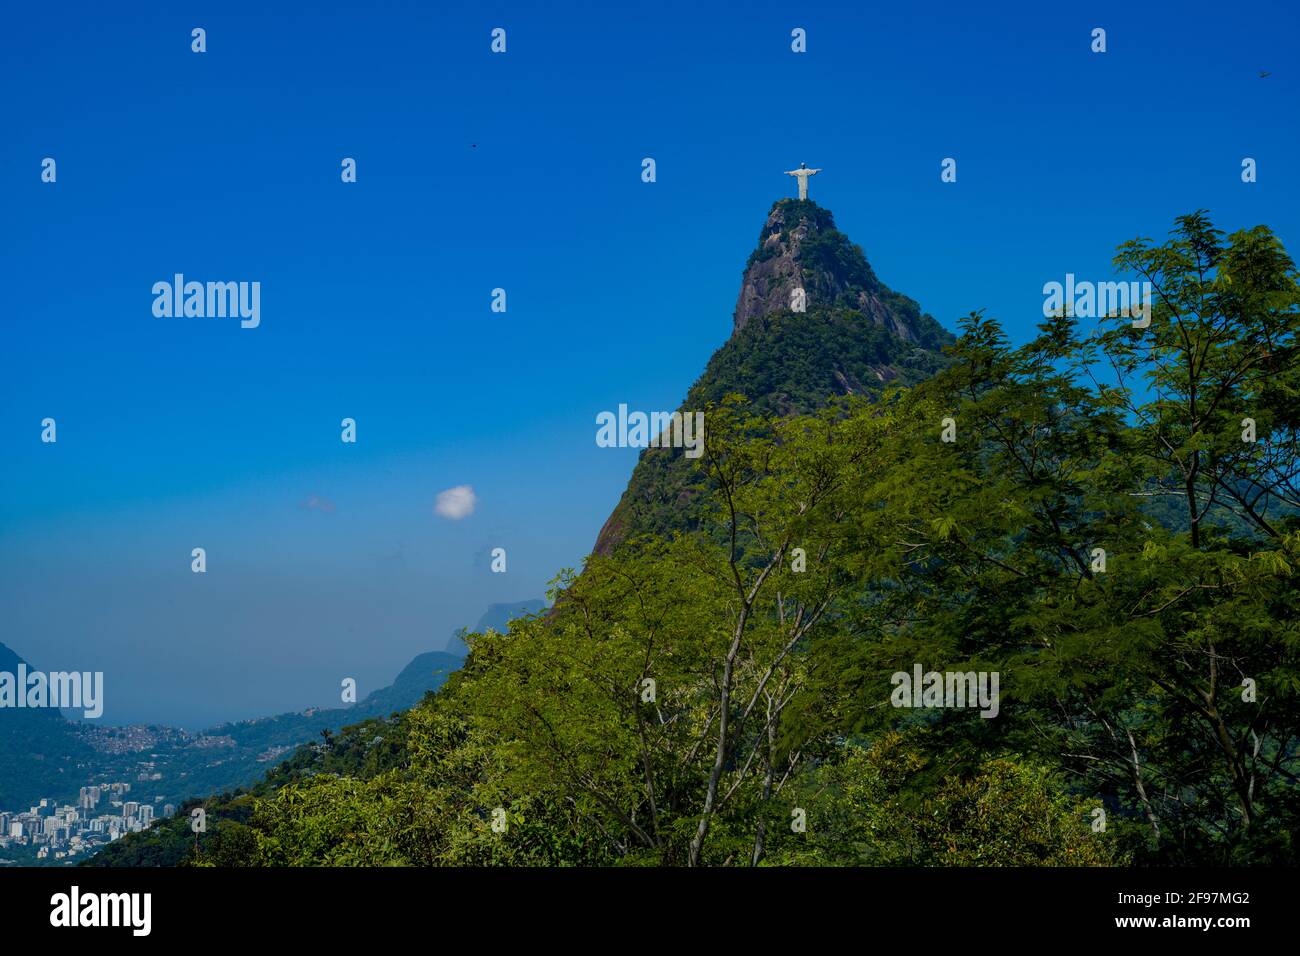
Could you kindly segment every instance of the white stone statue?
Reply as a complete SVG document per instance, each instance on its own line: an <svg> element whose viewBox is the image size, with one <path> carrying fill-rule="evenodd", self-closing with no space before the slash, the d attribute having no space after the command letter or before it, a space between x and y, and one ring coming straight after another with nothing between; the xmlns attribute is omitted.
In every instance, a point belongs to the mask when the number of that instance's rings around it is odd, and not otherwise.
<svg viewBox="0 0 1300 956"><path fill-rule="evenodd" d="M785 172L786 175L797 177L799 190L799 200L806 200L808 192L808 177L815 175L821 171L821 169L811 169L807 168L805 163L801 163L799 169Z"/></svg>

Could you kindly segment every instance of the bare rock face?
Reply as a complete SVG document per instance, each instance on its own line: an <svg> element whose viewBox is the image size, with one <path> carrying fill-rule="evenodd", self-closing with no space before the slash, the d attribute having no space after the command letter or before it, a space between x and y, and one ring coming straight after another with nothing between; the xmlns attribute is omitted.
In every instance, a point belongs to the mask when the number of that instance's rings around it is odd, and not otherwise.
<svg viewBox="0 0 1300 956"><path fill-rule="evenodd" d="M822 307L838 307L859 310L868 321L907 342L920 341L908 315L901 314L882 298L891 294L876 277L861 250L837 230L830 213L809 200L783 200L774 205L760 234L759 245L746 267L733 317L733 335L756 318L791 310L794 290L803 288L806 310Z"/></svg>
<svg viewBox="0 0 1300 956"><path fill-rule="evenodd" d="M804 286L804 271L799 261L799 252L810 230L810 224L805 218L790 227L783 208L779 204L769 215L760 239L759 251L746 267L733 317L735 331L741 330L754 318L789 309L793 290Z"/></svg>

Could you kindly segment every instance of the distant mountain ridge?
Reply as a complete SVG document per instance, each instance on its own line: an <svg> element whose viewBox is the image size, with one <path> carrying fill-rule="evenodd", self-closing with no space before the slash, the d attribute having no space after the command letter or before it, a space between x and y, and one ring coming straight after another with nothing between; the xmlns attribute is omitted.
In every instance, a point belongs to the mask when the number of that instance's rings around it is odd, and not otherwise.
<svg viewBox="0 0 1300 956"><path fill-rule="evenodd" d="M400 719L388 716L414 707L425 695L422 689L433 675L439 688L449 674L464 663L463 655L442 651L419 655L401 672L391 686L368 696L357 708L317 712L321 714L347 713L348 719L335 736L333 727L323 742L310 737L275 764L264 764L254 778L237 785L197 791L186 801L180 801L181 813L175 818L163 820L141 833L127 835L79 863L84 866L179 866L193 844L183 808L201 802L207 809L210 823L215 829L220 819L242 820L247 812L250 793L266 793L304 773L321 772L322 762L336 759L332 754L341 749L344 763L379 745L392 748L396 741L383 741ZM532 600L492 604L473 628L477 633L489 629L505 631L511 618L544 610L546 601ZM464 646L460 639L463 629L454 633L448 647ZM361 713L362 705L372 713Z"/></svg>
<svg viewBox="0 0 1300 956"><path fill-rule="evenodd" d="M0 811L26 809L44 796L74 802L80 787L110 779L132 782L134 797L180 804L185 798L229 791L252 783L300 745L317 740L323 731L335 732L348 725L412 708L429 692L437 690L463 664L466 653L459 630L451 636L446 650L421 653L405 666L390 685L372 691L355 705L307 710L220 724L197 733L161 726L121 728L68 720L58 710L45 708L0 708ZM474 629L505 629L510 618L542 609L544 600L491 604ZM0 644L0 671L16 672L20 662L33 666L4 644ZM141 772L162 774L160 780L138 780Z"/></svg>
<svg viewBox="0 0 1300 956"><path fill-rule="evenodd" d="M504 631L512 619L541 611L547 607L546 601L539 599L531 599L526 601L497 603L491 604L472 630L478 634L490 629L500 632ZM447 653L463 658L468 655L468 648L462 638L463 630L459 630L452 635L445 649Z"/></svg>
<svg viewBox="0 0 1300 956"><path fill-rule="evenodd" d="M66 719L59 710L51 708L14 708L0 708L0 810L25 809L29 803L56 790L76 793L77 781L98 762L98 754L79 734L75 723ZM26 664L29 671L36 669L5 644L0 643L0 671L17 674L20 664Z"/></svg>

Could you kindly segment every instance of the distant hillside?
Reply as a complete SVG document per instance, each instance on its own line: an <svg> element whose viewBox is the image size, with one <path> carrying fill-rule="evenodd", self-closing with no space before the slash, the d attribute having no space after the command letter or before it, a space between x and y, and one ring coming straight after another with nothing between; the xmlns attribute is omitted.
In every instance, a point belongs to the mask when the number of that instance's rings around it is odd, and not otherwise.
<svg viewBox="0 0 1300 956"><path fill-rule="evenodd" d="M441 651L416 656L389 686L373 691L354 706L304 711L218 725L196 734L174 728L146 726L124 728L67 720L58 710L0 708L0 810L23 810L44 796L75 803L80 786L119 781L132 783L132 799L157 804L179 804L188 797L228 791L252 783L301 744L365 719L404 710L416 704L426 692L436 690L464 659ZM4 645L0 645L0 671L15 671L20 658Z"/></svg>
<svg viewBox="0 0 1300 956"><path fill-rule="evenodd" d="M239 822L248 803L248 794L269 791L300 775L324 772L353 773L378 761L399 760L404 730L399 714L415 706L429 692L436 691L464 662L464 653L450 653L452 646L465 647L457 631L445 651L420 654L405 667L390 686L372 693L354 707L312 711L223 725L205 732L208 739L230 737L237 749L221 762L198 769L185 778L189 788L182 799L173 800L181 810L175 819L161 821L148 831L123 837L82 864L98 866L144 866L177 865L191 849L194 839L188 828L188 807L205 805L214 837L220 821ZM492 604L473 629L505 631L511 619L544 609L546 602L537 600ZM253 755L284 748L273 760L256 760Z"/></svg>
<svg viewBox="0 0 1300 956"><path fill-rule="evenodd" d="M191 829L190 810L202 806L206 814L206 829L197 842L204 861L223 866L225 857L240 852L255 796L267 795L290 782L319 774L370 775L402 764L406 759L406 726L403 714L384 717L374 717L342 728L338 733L324 731L319 742L299 746L287 760L267 770L264 777L246 788L188 800L181 804L175 817L159 820L148 830L124 836L78 864L84 867L170 867L195 862L196 838Z"/></svg>
<svg viewBox="0 0 1300 956"><path fill-rule="evenodd" d="M207 748L197 761L182 759L173 763L177 772L167 795L169 802L177 803L190 796L223 792L251 784L299 745L319 738L323 731L335 731L371 717L381 717L413 707L428 691L436 691L462 663L462 658L443 652L428 652L413 659L389 686L375 690L353 706L305 711L220 725L204 732L200 739L230 739L234 744L225 748ZM194 753L192 746L184 752Z"/></svg>
<svg viewBox="0 0 1300 956"><path fill-rule="evenodd" d="M79 787L87 784L93 772L102 762L101 756L82 739L74 722L67 720L57 709L0 707L0 809L26 809L42 797L53 793L76 794ZM37 669L4 644L0 644L0 672L16 674L20 663L26 663L29 670Z"/></svg>
<svg viewBox="0 0 1300 956"><path fill-rule="evenodd" d="M510 620L544 610L547 603L539 598L511 603L495 603L490 606L471 631L477 634L489 629L501 632L505 630ZM463 629L453 634L446 648L446 652L462 658L468 655L468 649L461 637Z"/></svg>

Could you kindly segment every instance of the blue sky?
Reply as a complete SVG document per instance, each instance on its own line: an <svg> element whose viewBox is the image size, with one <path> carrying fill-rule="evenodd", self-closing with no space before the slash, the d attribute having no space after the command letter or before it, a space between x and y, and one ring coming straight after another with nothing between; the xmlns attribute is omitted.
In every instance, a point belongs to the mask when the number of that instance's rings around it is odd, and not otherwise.
<svg viewBox="0 0 1300 956"><path fill-rule="evenodd" d="M983 307L1023 340L1041 315L1042 285L1067 273L1108 280L1114 246L1138 234L1162 237L1176 215L1204 206L1224 229L1270 224L1293 250L1300 242L1294 4L749 4L741 15L718 5L319 3L303 13L284 3L15 6L0 37L0 261L4 262L0 401L0 639L40 668L105 671L105 721L199 724L334 703L343 676L371 691L496 602L538 597L558 568L580 564L634 467L635 450L596 448L594 416L604 409L674 409L729 330L741 272L770 204L795 188L781 173L802 161L824 169L810 187L887 282L946 324ZM262 325L245 331L233 320L155 319L151 286L180 272L190 279L260 281ZM476 489L476 513L457 522L433 514L437 492L464 483ZM507 548L508 573L490 574L485 553ZM40 419L58 420L58 444L40 443ZM190 573L191 548L207 548L208 573ZM341 418L357 419L358 444L339 441ZM340 182L341 158L357 159L358 183ZM942 158L958 160L958 182L940 183ZM489 52L492 28L507 29L507 53ZM1107 29L1107 53L1089 52L1092 28ZM190 30L206 28L208 52L191 53ZM792 28L807 30L808 53L790 52ZM1259 182L1240 182L1245 156L1258 160ZM40 161L56 158L58 182L40 182ZM507 289L507 313L489 311L494 287ZM641 158L656 159L658 182L641 182ZM301 507L312 494L332 502L333 513Z"/></svg>

